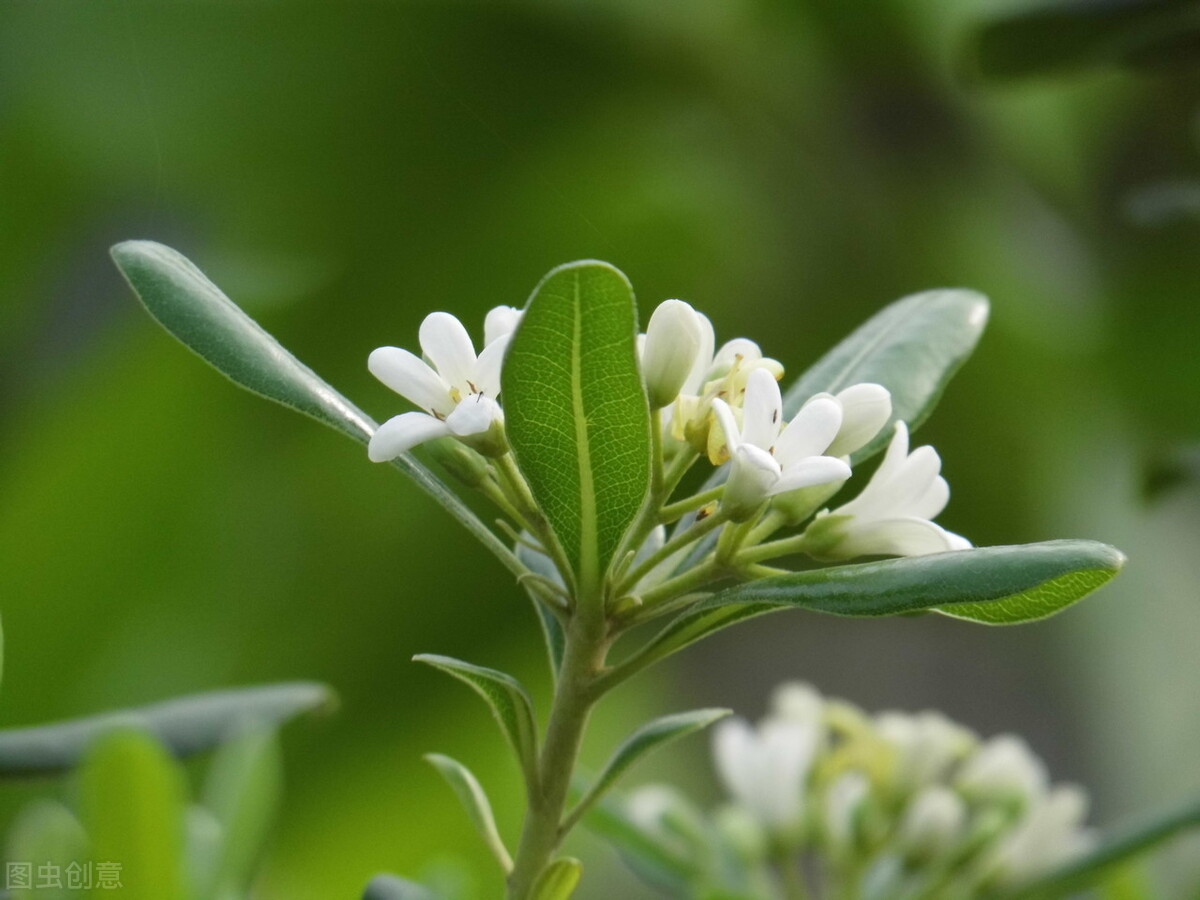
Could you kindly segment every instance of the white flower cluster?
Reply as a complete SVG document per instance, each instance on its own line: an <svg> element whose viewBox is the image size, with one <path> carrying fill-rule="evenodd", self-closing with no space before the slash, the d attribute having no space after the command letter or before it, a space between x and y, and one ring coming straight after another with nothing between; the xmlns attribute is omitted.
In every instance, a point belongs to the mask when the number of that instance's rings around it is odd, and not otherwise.
<svg viewBox="0 0 1200 900"><path fill-rule="evenodd" d="M729 462L729 475L719 503L725 520L743 523L770 507L797 525L814 514L851 477L850 456L877 436L892 418L891 394L879 384L857 384L837 393L812 396L790 421L785 421L779 383L784 368L747 338L737 338L717 347L711 321L682 300L667 300L655 309L637 343L650 407L662 421L666 455L701 454L716 466ZM426 440L452 436L489 457L507 453L500 394L502 361L523 313L505 305L487 313L483 349L478 355L465 326L445 311L430 314L420 326L421 357L397 347L382 347L371 353L367 366L379 380L425 411L398 414L381 425L369 443L370 459L387 462ZM969 548L970 542L932 522L950 499L937 451L926 445L910 452L906 424L897 421L884 461L857 498L833 510L821 510L809 527L806 549L818 558L836 560L865 555L915 555Z"/></svg>
<svg viewBox="0 0 1200 900"><path fill-rule="evenodd" d="M743 884L771 885L781 865L795 877L820 871L824 888L838 888L833 895L884 898L981 896L994 889L1012 887L1069 860L1092 845L1093 834L1082 826L1087 812L1087 797L1077 785L1050 785L1045 766L1019 736L1003 735L984 740L937 712L868 714L844 702L825 699L806 684L788 684L776 690L770 714L755 727L741 719L724 720L714 732L714 764L733 802L712 817L727 844L735 846L748 873ZM660 786L637 791L628 801L632 817L645 827L665 836L686 802ZM818 865L803 864L805 855L820 860Z"/></svg>

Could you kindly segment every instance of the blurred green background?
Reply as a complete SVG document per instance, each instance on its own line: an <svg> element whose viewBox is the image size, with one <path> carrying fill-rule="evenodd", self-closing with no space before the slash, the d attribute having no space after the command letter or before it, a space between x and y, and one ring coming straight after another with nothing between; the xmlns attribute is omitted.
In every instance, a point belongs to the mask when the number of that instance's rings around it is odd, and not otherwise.
<svg viewBox="0 0 1200 900"><path fill-rule="evenodd" d="M441 652L516 672L545 699L548 679L531 612L502 569L423 496L340 437L228 386L142 315L106 256L116 240L151 237L181 249L303 359L379 419L403 406L365 372L366 354L381 343L413 346L424 313L446 308L478 326L488 306L521 303L548 267L577 257L605 257L628 272L645 307L677 295L708 311L722 336L750 335L796 372L885 302L926 287L968 285L993 297L990 332L921 436L940 448L955 496L942 521L982 545L1079 536L1114 542L1132 557L1126 575L1095 598L1047 624L995 630L937 618L859 622L799 614L755 621L696 648L607 703L585 757L592 762L645 711L727 704L757 716L773 683L799 677L870 708L939 706L984 733L1023 731L1059 777L1091 785L1100 825L1199 791L1200 488L1185 485L1147 506L1139 488L1148 459L1200 437L1200 218L1135 202L1147 188L1198 173L1196 69L1149 75L1105 72L998 87L963 75L964 48L976 23L1009 7L995 0L633 0L609 2L167 2L7 0L0 7L0 599L8 645L1 717L11 726L224 685L303 677L330 682L344 701L335 718L287 730L289 800L260 893L265 898L351 897L381 868L416 875L461 856L481 880L493 877L463 815L420 753L436 749L464 759L492 791L504 830L516 830L517 776L482 707L460 685L408 662L413 652ZM652 759L636 778L669 778L714 795L703 740ZM638 897L611 855L591 847L587 898ZM0 791L4 819L26 798L69 788L39 782ZM1200 876L1200 855L1181 848L1163 876L1178 884Z"/></svg>

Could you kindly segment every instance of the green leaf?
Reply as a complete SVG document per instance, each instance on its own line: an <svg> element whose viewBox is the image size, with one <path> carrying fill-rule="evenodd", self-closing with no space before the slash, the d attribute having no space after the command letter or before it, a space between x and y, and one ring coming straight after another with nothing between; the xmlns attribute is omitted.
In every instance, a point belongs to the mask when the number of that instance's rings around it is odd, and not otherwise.
<svg viewBox="0 0 1200 900"><path fill-rule="evenodd" d="M913 431L928 417L949 381L975 348L988 318L988 301L982 294L961 288L925 291L893 302L871 318L819 360L790 387L785 396L785 414L791 418L811 396L821 392L835 393L855 384L869 382L881 384L892 393L892 421L904 420ZM853 455L855 465L882 449L891 437L892 428L883 428L877 437Z"/></svg>
<svg viewBox="0 0 1200 900"><path fill-rule="evenodd" d="M134 727L154 735L175 755L184 756L211 748L228 736L232 729L248 721L270 724L281 723L299 714L331 705L333 696L327 687L316 683L297 682L211 692L178 698L139 708L111 712L45 725L0 730L0 777L23 776L65 771L74 767L90 743L103 733L122 727Z"/></svg>
<svg viewBox="0 0 1200 900"><path fill-rule="evenodd" d="M1078 0L1067 3L1060 2L997 19L980 28L974 43L976 69L986 77L1001 80L1057 75L1109 66L1123 66L1154 69L1177 64L1196 64L1195 46L1200 39L1200 5L1194 0L1111 0L1101 3L1090 0Z"/></svg>
<svg viewBox="0 0 1200 900"><path fill-rule="evenodd" d="M1187 831L1200 828L1200 803L1193 799L1187 805L1167 813L1158 815L1105 840L1088 853L1041 877L1002 895L1004 900L1047 900L1072 896L1093 886L1112 874L1114 870L1145 854L1166 841Z"/></svg>
<svg viewBox="0 0 1200 900"><path fill-rule="evenodd" d="M175 250L151 241L126 241L111 248L114 261L148 312L170 333L232 381L254 393L305 414L365 444L377 427L374 421L290 353L208 280L198 268ZM512 553L453 492L412 456L404 453L393 463L471 532L515 575L524 571Z"/></svg>
<svg viewBox="0 0 1200 900"><path fill-rule="evenodd" d="M426 887L397 876L389 874L379 874L372 878L365 889L362 900L436 900L435 895Z"/></svg>
<svg viewBox="0 0 1200 900"><path fill-rule="evenodd" d="M703 729L731 713L729 709L702 709L660 717L644 724L637 729L619 746L592 785L567 818L568 827L580 818L590 806L603 796L632 765L649 752L665 744Z"/></svg>
<svg viewBox="0 0 1200 900"><path fill-rule="evenodd" d="M532 702L523 686L514 678L504 673L444 656L429 654L418 654L412 660L430 665L459 679L476 691L488 705L519 760L529 789L534 790L538 782L537 771L537 730Z"/></svg>
<svg viewBox="0 0 1200 900"><path fill-rule="evenodd" d="M565 647L565 636L562 625L555 615L536 591L527 589L539 619L547 649L552 675L556 679L561 668ZM517 544L514 551L518 559L533 573L553 582L561 584L561 576L550 557L523 544Z"/></svg>
<svg viewBox="0 0 1200 900"><path fill-rule="evenodd" d="M215 754L204 786L203 805L214 814L223 835L214 870L214 888L217 896L244 894L259 860L282 798L282 760L276 732L273 728L252 725L221 745Z"/></svg>
<svg viewBox="0 0 1200 900"><path fill-rule="evenodd" d="M622 273L606 263L585 260L553 269L535 289L507 355L502 375L508 434L516 459L577 577L576 589L586 592L595 587L642 504L650 485L649 411L635 352L636 312L632 288Z"/></svg>
<svg viewBox="0 0 1200 900"><path fill-rule="evenodd" d="M466 811L472 823L506 875L513 869L512 859L498 831L490 804L480 783L466 767L452 758L438 754L427 754L424 758L435 767L452 788Z"/></svg>
<svg viewBox="0 0 1200 900"><path fill-rule="evenodd" d="M80 806L85 829L91 838L96 861L120 863L121 897L130 900L181 900L185 895L183 879L184 811L184 786L182 772L167 752L152 736L134 731L117 731L102 738L89 750L80 773Z"/></svg>
<svg viewBox="0 0 1200 900"><path fill-rule="evenodd" d="M582 876L582 863L577 859L565 857L553 861L544 869L535 882L531 894L532 900L568 900L573 894Z"/></svg>
<svg viewBox="0 0 1200 900"><path fill-rule="evenodd" d="M33 884L38 884L37 867L46 864L56 866L62 877L61 887L49 886L11 889L12 900L74 900L80 896L79 891L71 889L68 879L72 872L71 866L84 867L92 857L87 837L74 815L65 807L54 801L39 799L24 807L9 826L4 857L12 864L32 865Z"/></svg>
<svg viewBox="0 0 1200 900"><path fill-rule="evenodd" d="M719 630L746 619L783 609L800 608L846 616L885 616L928 610L991 624L1010 624L1040 619L1060 611L1111 579L1125 563L1124 555L1108 545L1090 541L1066 540L1034 544L983 548L796 572L760 579L726 589L692 607L667 625L630 663L640 668Z"/></svg>

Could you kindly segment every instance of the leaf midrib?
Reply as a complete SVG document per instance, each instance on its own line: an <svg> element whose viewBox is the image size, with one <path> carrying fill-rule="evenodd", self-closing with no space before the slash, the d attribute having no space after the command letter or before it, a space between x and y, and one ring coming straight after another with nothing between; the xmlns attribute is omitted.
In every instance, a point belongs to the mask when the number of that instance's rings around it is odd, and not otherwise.
<svg viewBox="0 0 1200 900"><path fill-rule="evenodd" d="M579 576L581 589L588 590L594 585L598 576L596 502L595 487L590 457L590 446L582 386L582 305L580 275L576 272L573 279L574 296L572 305L573 331L571 366L571 383L573 418L576 437L580 495Z"/></svg>

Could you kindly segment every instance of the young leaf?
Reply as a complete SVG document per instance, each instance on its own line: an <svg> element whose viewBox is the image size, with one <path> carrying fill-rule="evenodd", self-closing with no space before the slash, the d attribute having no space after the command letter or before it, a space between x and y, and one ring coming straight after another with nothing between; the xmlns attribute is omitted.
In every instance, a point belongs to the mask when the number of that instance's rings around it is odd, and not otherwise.
<svg viewBox="0 0 1200 900"><path fill-rule="evenodd" d="M881 310L820 359L789 388L784 398L785 414L791 418L811 396L821 392L835 393L854 384L868 382L880 383L892 393L892 421L904 420L913 431L929 416L950 379L975 348L988 318L988 301L981 293L963 289L942 289L918 293L899 300ZM892 433L890 426L852 456L855 464L873 455L886 444Z"/></svg>
<svg viewBox="0 0 1200 900"><path fill-rule="evenodd" d="M516 459L577 577L577 588L587 591L598 582L624 534L641 507L650 483L649 412L635 352L636 312L632 288L620 271L605 263L584 260L553 269L535 289L507 355L502 375L508 434Z"/></svg>
<svg viewBox="0 0 1200 900"><path fill-rule="evenodd" d="M629 662L637 669L664 657L716 631L746 619L783 609L800 608L846 616L884 616L928 610L992 624L1012 624L1044 618L1065 608L1114 577L1126 561L1122 553L1107 545L1090 541L1067 540L1025 545L991 547L811 570L764 578L727 588L693 607L674 619Z"/></svg>
<svg viewBox="0 0 1200 900"><path fill-rule="evenodd" d="M71 866L79 867L92 858L87 837L74 815L65 807L54 801L39 799L24 807L9 826L4 856L8 861L56 865L64 880L61 885L47 884L43 886L22 888L14 884L15 879L9 878L12 900L75 900L80 896L79 892L70 888L66 880L72 872Z"/></svg>
<svg viewBox="0 0 1200 900"><path fill-rule="evenodd" d="M579 819L632 765L649 752L665 744L703 729L731 713L729 709L703 709L660 717L639 727L617 748L603 770L567 818L568 827Z"/></svg>
<svg viewBox="0 0 1200 900"><path fill-rule="evenodd" d="M582 876L582 865L578 859L564 857L555 860L548 865L538 877L532 890L532 900L568 900L573 894Z"/></svg>
<svg viewBox="0 0 1200 900"><path fill-rule="evenodd" d="M690 896L690 887L699 874L699 869L695 862L681 853L680 849L647 830L631 818L621 804L613 802L611 796L589 809L584 821L588 829L611 843L628 865L647 881L673 896Z"/></svg>
<svg viewBox="0 0 1200 900"><path fill-rule="evenodd" d="M435 767L452 788L466 811L472 823L506 875L513 869L512 859L499 834L487 796L479 782L467 768L452 758L438 754L427 754L424 758Z"/></svg>
<svg viewBox="0 0 1200 900"><path fill-rule="evenodd" d="M46 725L0 730L0 777L23 776L63 771L74 767L89 744L101 734L123 726L139 728L155 736L176 756L184 756L211 748L227 736L232 728L249 720L269 725L281 723L301 713L329 706L334 698L328 687L315 683L297 682L211 692L178 698L139 708L110 712Z"/></svg>
<svg viewBox="0 0 1200 900"><path fill-rule="evenodd" d="M365 444L376 429L376 423L277 342L182 255L168 247L151 241L126 241L111 248L114 261L147 311L171 334L232 381L254 393L305 414ZM453 492L412 456L403 453L393 463L482 542L515 575L524 571L512 553Z"/></svg>
<svg viewBox="0 0 1200 900"><path fill-rule="evenodd" d="M184 775L167 752L152 736L136 731L118 731L105 736L89 750L80 773L80 804L84 828L91 838L96 860L120 862L121 897L130 900L181 900L185 895L182 857L184 844Z"/></svg>
<svg viewBox="0 0 1200 900"><path fill-rule="evenodd" d="M426 887L391 874L379 874L372 878L365 889L362 900L437 900L434 894Z"/></svg>
<svg viewBox="0 0 1200 900"><path fill-rule="evenodd" d="M1166 841L1189 830L1200 829L1200 802L1193 800L1186 806L1158 816L1103 841L1088 853L1030 882L1002 895L1002 900L1047 900L1072 896L1093 886L1113 872L1116 867L1125 865Z"/></svg>
<svg viewBox="0 0 1200 900"><path fill-rule="evenodd" d="M556 679L561 668L565 645L565 636L562 625L540 596L534 590L527 590L539 619L547 649L552 675ZM518 544L514 551L517 557L532 573L557 583L561 583L561 577L550 558L546 554L538 552L523 544Z"/></svg>
<svg viewBox="0 0 1200 900"><path fill-rule="evenodd" d="M216 816L222 836L213 875L216 896L244 893L263 848L282 797L282 760L276 732L272 728L255 725L244 729L221 745L214 756L204 787L203 805Z"/></svg>
<svg viewBox="0 0 1200 900"><path fill-rule="evenodd" d="M522 768L528 789L535 790L538 782L537 769L537 730L532 702L523 686L515 679L504 673L451 658L432 654L421 654L413 657L414 661L428 664L457 678L477 692L488 705L517 756Z"/></svg>

